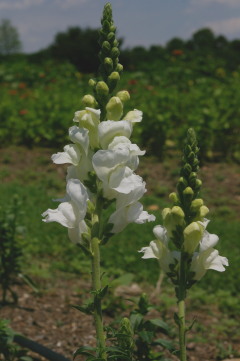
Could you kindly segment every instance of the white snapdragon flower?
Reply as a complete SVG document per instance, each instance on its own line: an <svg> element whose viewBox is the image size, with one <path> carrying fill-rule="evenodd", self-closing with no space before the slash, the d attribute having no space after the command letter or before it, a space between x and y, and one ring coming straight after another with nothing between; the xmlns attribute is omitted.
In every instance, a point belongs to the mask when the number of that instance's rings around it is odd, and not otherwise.
<svg viewBox="0 0 240 361"><path fill-rule="evenodd" d="M75 126L69 127L69 137L73 142L75 144L66 145L64 148L64 152L59 152L52 155L51 160L56 164L73 164L68 167L67 174L67 180L72 178L76 178L82 181L87 179L89 172L93 170L92 164L91 160L93 152L89 146L89 130Z"/></svg>
<svg viewBox="0 0 240 361"><path fill-rule="evenodd" d="M130 138L133 128L133 123L140 122L141 122L142 118L142 112L138 110L135 109L135 110L128 112L125 117L121 120L117 121L111 120L104 121L99 124L98 128L99 142L102 149L107 149L109 145L113 140L114 138L119 136L123 136L127 138Z"/></svg>
<svg viewBox="0 0 240 361"><path fill-rule="evenodd" d="M79 127L82 127L89 130L89 134L90 144L92 148L94 148L98 147L98 126L100 122L100 110L87 107L83 110L75 112L75 115L73 119L74 122L79 122Z"/></svg>
<svg viewBox="0 0 240 361"><path fill-rule="evenodd" d="M117 208L117 210L111 215L109 219L109 223L113 224L112 233L118 233L122 231L129 223L134 223L141 224L146 222L150 222L155 220L155 216L153 215L148 214L148 212L143 210L143 205L139 202L135 202L133 203L128 205L124 207Z"/></svg>
<svg viewBox="0 0 240 361"><path fill-rule="evenodd" d="M156 258L159 260L159 263L164 272L168 272L170 271L169 266L170 264L174 264L175 260L179 260L180 256L180 252L174 251L170 251L168 247L168 243L169 241L166 228L161 226L162 225L158 225L154 227L153 232L156 238L156 240L151 241L149 246L148 247L144 247L138 252L143 252L144 254L142 257L143 259Z"/></svg>
<svg viewBox="0 0 240 361"><path fill-rule="evenodd" d="M66 194L65 198L61 199L62 203L61 202L57 209L49 209L41 215L46 218L42 220L45 222L57 222L64 226L68 228L69 238L74 242L82 242L81 234L87 231L87 226L84 220L86 215L87 207L87 202L89 198L87 191L84 185L77 179L71 179L67 181Z"/></svg>
<svg viewBox="0 0 240 361"><path fill-rule="evenodd" d="M213 248L217 243L219 239L217 235L208 233L206 230L199 244L199 252L194 253L191 265L191 271L195 273L194 278L196 281L202 278L208 269L212 269L221 272L225 271L224 266L228 266L228 258L220 256L218 251Z"/></svg>

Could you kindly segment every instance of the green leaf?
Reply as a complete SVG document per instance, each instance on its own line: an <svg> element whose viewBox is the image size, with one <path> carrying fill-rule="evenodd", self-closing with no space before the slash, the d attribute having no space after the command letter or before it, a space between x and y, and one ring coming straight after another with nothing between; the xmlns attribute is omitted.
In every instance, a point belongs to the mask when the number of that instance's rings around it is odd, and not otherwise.
<svg viewBox="0 0 240 361"><path fill-rule="evenodd" d="M142 340L148 344L151 344L153 340L154 334L152 331L148 331L142 330L144 331L139 332L139 336L140 336Z"/></svg>
<svg viewBox="0 0 240 361"><path fill-rule="evenodd" d="M86 314L91 315L93 314L94 306L95 305L91 302L85 306L74 305L70 305L71 307L76 309L81 312Z"/></svg>
<svg viewBox="0 0 240 361"><path fill-rule="evenodd" d="M159 328L167 333L169 333L170 329L169 325L165 322L159 319L153 319L148 321L155 326L159 327Z"/></svg>
<svg viewBox="0 0 240 361"><path fill-rule="evenodd" d="M133 330L136 331L142 323L143 319L143 316L139 313L134 313L130 315L130 320Z"/></svg>
<svg viewBox="0 0 240 361"><path fill-rule="evenodd" d="M77 357L75 356L82 355L94 357L94 355L89 351L96 351L96 348L88 346L83 346L79 348L74 352L73 356L73 360Z"/></svg>
<svg viewBox="0 0 240 361"><path fill-rule="evenodd" d="M152 343L155 345L160 345L170 351L173 351L174 350L174 346L173 341L171 341L163 339L158 339Z"/></svg>

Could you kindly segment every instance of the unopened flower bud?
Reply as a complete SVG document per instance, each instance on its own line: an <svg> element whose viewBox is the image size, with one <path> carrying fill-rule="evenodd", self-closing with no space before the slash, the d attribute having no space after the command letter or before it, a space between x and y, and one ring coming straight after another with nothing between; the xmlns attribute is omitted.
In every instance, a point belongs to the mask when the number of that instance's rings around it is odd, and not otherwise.
<svg viewBox="0 0 240 361"><path fill-rule="evenodd" d="M99 95L105 97L109 94L109 89L107 84L103 81L99 81L96 86L96 90L98 94Z"/></svg>
<svg viewBox="0 0 240 361"><path fill-rule="evenodd" d="M171 209L170 208L166 208L162 211L162 215L164 223L164 225L166 228L168 232L168 235L171 236L172 232L175 230L176 226L183 226L185 222L184 221L185 214L184 213L181 207L177 206L175 206Z"/></svg>
<svg viewBox="0 0 240 361"><path fill-rule="evenodd" d="M102 45L102 51L106 54L110 54L111 48L111 46L109 42L108 41L104 41Z"/></svg>
<svg viewBox="0 0 240 361"><path fill-rule="evenodd" d="M107 114L107 119L110 120L114 120L118 121L121 117L123 112L123 105L119 97L112 97L109 101L106 106Z"/></svg>
<svg viewBox="0 0 240 361"><path fill-rule="evenodd" d="M113 47L111 51L111 57L115 59L118 58L118 57L120 53L119 49L117 47Z"/></svg>
<svg viewBox="0 0 240 361"><path fill-rule="evenodd" d="M121 98L120 99L123 103L129 100L130 100L130 95L128 91L124 90L122 91L120 91L117 93L117 97Z"/></svg>
<svg viewBox="0 0 240 361"><path fill-rule="evenodd" d="M184 195L192 196L194 193L191 187L186 187L183 192Z"/></svg>
<svg viewBox="0 0 240 361"><path fill-rule="evenodd" d="M192 254L193 254L199 243L202 238L204 230L204 226L198 222L192 222L185 228L183 232L184 236L184 249L187 253Z"/></svg>
<svg viewBox="0 0 240 361"><path fill-rule="evenodd" d="M88 94L89 95L85 95L82 99L82 101L85 107L95 108L96 104L96 100L95 99L92 95Z"/></svg>
<svg viewBox="0 0 240 361"><path fill-rule="evenodd" d="M93 79L90 79L88 83L90 85L88 86L95 87L96 83L97 82Z"/></svg>
<svg viewBox="0 0 240 361"><path fill-rule="evenodd" d="M205 217L209 212L208 206L207 208L204 204L203 206L201 206L199 210L199 214L201 218L205 218Z"/></svg>
<svg viewBox="0 0 240 361"><path fill-rule="evenodd" d="M122 73L123 69L123 65L119 63L118 62L116 69L116 70L118 73Z"/></svg>
<svg viewBox="0 0 240 361"><path fill-rule="evenodd" d="M177 194L174 192L173 192L169 194L169 198L173 203L177 203L179 200Z"/></svg>
<svg viewBox="0 0 240 361"><path fill-rule="evenodd" d="M193 197L194 193L192 188L188 186L188 187L185 188L183 192L184 198L186 202L190 203Z"/></svg>
<svg viewBox="0 0 240 361"><path fill-rule="evenodd" d="M116 87L117 83L120 79L120 77L119 73L115 71L116 72L112 72L108 77L108 82L110 89L111 90L112 90Z"/></svg>
<svg viewBox="0 0 240 361"><path fill-rule="evenodd" d="M108 32L107 39L111 44L115 39L115 35L114 32L110 32L109 34Z"/></svg>
<svg viewBox="0 0 240 361"><path fill-rule="evenodd" d="M192 201L191 206L191 210L197 211L201 206L203 206L204 203L202 199L198 198L200 199L196 199Z"/></svg>
<svg viewBox="0 0 240 361"><path fill-rule="evenodd" d="M195 186L195 188L200 189L202 185L202 181L200 179L196 179Z"/></svg>
<svg viewBox="0 0 240 361"><path fill-rule="evenodd" d="M113 62L111 58L107 57L104 59L104 66L107 72L110 73L112 71L113 67Z"/></svg>

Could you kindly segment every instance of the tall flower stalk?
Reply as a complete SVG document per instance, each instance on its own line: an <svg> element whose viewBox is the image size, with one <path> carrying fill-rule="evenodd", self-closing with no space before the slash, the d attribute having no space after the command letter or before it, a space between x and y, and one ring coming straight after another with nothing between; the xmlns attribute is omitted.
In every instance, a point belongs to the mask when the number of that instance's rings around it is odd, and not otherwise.
<svg viewBox="0 0 240 361"><path fill-rule="evenodd" d="M93 95L89 94L85 95L82 100L85 108L76 112L73 121L78 124L69 128L69 137L72 143L65 146L64 151L52 155L53 163L60 164L68 163L66 194L57 209L48 209L43 215L45 222L57 222L68 228L69 238L80 247L91 260L92 264L92 287L93 301L85 308L78 306L82 311L92 313L94 317L97 342L96 359L107 360L107 355L101 305L102 299L107 291L107 287L102 288L101 282L100 257L100 247L108 241L111 236L123 230L129 222L142 223L155 220L155 217L145 212L139 200L146 191L145 184L140 176L135 174L139 161L139 157L145 153L136 144L132 144L130 140L134 124L142 121L142 112L136 109L129 112L123 117L124 109L124 103L131 98L127 91L120 91L113 95L123 69L118 59L119 54L118 43L115 37L116 29L113 22L111 6L108 2L104 8L99 42L101 47L99 73L100 79L90 79L89 84L93 91ZM113 211L109 218L107 211L110 206ZM85 352L82 347L74 355Z"/></svg>
<svg viewBox="0 0 240 361"><path fill-rule="evenodd" d="M186 346L186 333L191 327L186 327L185 314L185 301L187 294L187 290L191 288L197 281L201 279L208 269L212 269L221 272L225 270L224 266L228 266L228 262L227 258L220 256L217 250L213 248L218 243L218 236L207 232L206 228L209 221L205 218L209 210L204 204L203 200L199 197L199 193L202 183L197 174L199 167L198 154L199 150L194 130L189 128L187 135L186 142L183 152L183 162L177 186L177 192L171 193L170 198L173 203L173 207L164 209L162 213L163 221L163 226L159 225L155 226L153 230L156 240L151 241L149 247L142 248L140 252L144 253L143 258L158 258L160 266L172 282L175 288L178 306L178 312L174 317L179 329L179 347L178 356L181 361L187 361Z"/></svg>

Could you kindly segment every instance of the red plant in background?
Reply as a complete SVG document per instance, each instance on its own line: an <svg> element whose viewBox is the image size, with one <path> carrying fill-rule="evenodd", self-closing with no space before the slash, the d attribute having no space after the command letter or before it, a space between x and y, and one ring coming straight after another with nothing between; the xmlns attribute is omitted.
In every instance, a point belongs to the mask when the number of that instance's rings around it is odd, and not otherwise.
<svg viewBox="0 0 240 361"><path fill-rule="evenodd" d="M17 94L17 90L15 89L11 89L10 91L9 89L9 94L12 95L16 95Z"/></svg>
<svg viewBox="0 0 240 361"><path fill-rule="evenodd" d="M19 113L20 115L24 115L28 113L28 110L27 109L23 109L19 111Z"/></svg>
<svg viewBox="0 0 240 361"><path fill-rule="evenodd" d="M128 82L129 85L133 85L137 84L138 81L134 79L130 79Z"/></svg>
<svg viewBox="0 0 240 361"><path fill-rule="evenodd" d="M172 51L172 55L177 56L179 56L183 54L183 50L179 49L176 49Z"/></svg>
<svg viewBox="0 0 240 361"><path fill-rule="evenodd" d="M20 89L25 89L27 87L26 83L21 82L21 84L20 82L18 86L19 88Z"/></svg>

